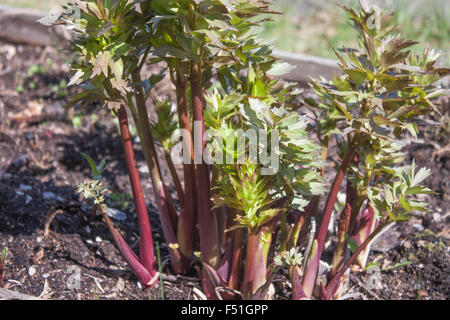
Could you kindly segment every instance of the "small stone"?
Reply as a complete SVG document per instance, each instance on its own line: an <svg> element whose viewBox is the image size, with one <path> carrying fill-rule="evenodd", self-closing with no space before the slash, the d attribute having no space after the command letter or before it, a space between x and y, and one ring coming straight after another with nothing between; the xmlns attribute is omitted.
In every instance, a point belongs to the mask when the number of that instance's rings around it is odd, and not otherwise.
<svg viewBox="0 0 450 320"><path fill-rule="evenodd" d="M149 170L147 166L146 165L142 165L144 166L139 167L138 171L143 174L149 173Z"/></svg>
<svg viewBox="0 0 450 320"><path fill-rule="evenodd" d="M28 140L32 140L34 138L34 134L32 132L28 132L25 134L25 138Z"/></svg>
<svg viewBox="0 0 450 320"><path fill-rule="evenodd" d="M56 195L52 192L44 192L43 195L43 199L48 200L52 200L56 198Z"/></svg>
<svg viewBox="0 0 450 320"><path fill-rule="evenodd" d="M97 236L95 239L96 242L102 242L103 241L101 237Z"/></svg>
<svg viewBox="0 0 450 320"><path fill-rule="evenodd" d="M24 155L15 160L12 164L13 167L18 168L22 167L27 161L28 160L28 156Z"/></svg>
<svg viewBox="0 0 450 320"><path fill-rule="evenodd" d="M25 203L25 204L29 204L33 199L31 196L27 195L26 194Z"/></svg>
<svg viewBox="0 0 450 320"><path fill-rule="evenodd" d="M110 217L115 219L119 221L123 221L126 220L126 214L123 212L119 210L113 208L109 208L108 206L107 211L107 215Z"/></svg>
<svg viewBox="0 0 450 320"><path fill-rule="evenodd" d="M423 228L422 224L416 223L414 225L413 223L413 228L420 232L424 231L424 226Z"/></svg>
<svg viewBox="0 0 450 320"><path fill-rule="evenodd" d="M418 267L419 268L423 269L424 267L424 265L423 264L419 264Z"/></svg>
<svg viewBox="0 0 450 320"><path fill-rule="evenodd" d="M403 247L407 249L411 248L411 243L409 241L405 241L403 244Z"/></svg>
<svg viewBox="0 0 450 320"><path fill-rule="evenodd" d="M394 229L390 229L384 233L374 241L371 248L374 251L385 253L396 247L398 245L400 237L400 233Z"/></svg>
<svg viewBox="0 0 450 320"><path fill-rule="evenodd" d="M121 278L119 278L118 282L117 280L116 289L118 291L123 291L125 287L125 281Z"/></svg>
<svg viewBox="0 0 450 320"><path fill-rule="evenodd" d="M93 241L89 239L86 240L87 243L92 245L93 243Z"/></svg>
<svg viewBox="0 0 450 320"><path fill-rule="evenodd" d="M22 184L20 184L19 187L20 190L24 191L28 191L32 190L32 187L28 185Z"/></svg>
<svg viewBox="0 0 450 320"><path fill-rule="evenodd" d="M87 233L91 233L91 230L89 226L87 226L86 225L85 230Z"/></svg>
<svg viewBox="0 0 450 320"><path fill-rule="evenodd" d="M35 275L37 272L36 268L33 266L31 266L28 270L28 275L31 276Z"/></svg>
<svg viewBox="0 0 450 320"><path fill-rule="evenodd" d="M8 173L4 173L2 178L5 180L8 180L12 178L12 174Z"/></svg>
<svg viewBox="0 0 450 320"><path fill-rule="evenodd" d="M437 223L441 222L442 219L440 214L436 212L434 213L433 214L433 220Z"/></svg>

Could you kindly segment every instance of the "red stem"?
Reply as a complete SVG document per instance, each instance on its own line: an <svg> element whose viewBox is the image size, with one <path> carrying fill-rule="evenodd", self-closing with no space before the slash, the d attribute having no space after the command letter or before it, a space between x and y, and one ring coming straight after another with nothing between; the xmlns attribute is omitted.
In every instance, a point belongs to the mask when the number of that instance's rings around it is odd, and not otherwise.
<svg viewBox="0 0 450 320"><path fill-rule="evenodd" d="M154 270L155 266L153 243L151 228L139 175L136 162L129 130L127 115L125 107L121 105L117 113L119 121L122 140L127 166L137 215L140 235L140 255L142 263L149 271Z"/></svg>
<svg viewBox="0 0 450 320"><path fill-rule="evenodd" d="M191 163L189 164L183 163L184 185L184 199L182 204L183 208L179 217L177 229L177 235L180 246L180 250L186 257L192 257L193 247L195 220L196 217L195 210L196 195L195 190L195 177L194 158L191 124L186 95L186 83L182 78L181 74L177 72L176 85L177 103L180 128L185 129L187 136L182 137L187 140L182 143L187 143L190 154Z"/></svg>
<svg viewBox="0 0 450 320"><path fill-rule="evenodd" d="M329 224L338 192L349 165L355 153L355 148L350 144L346 155L337 173L328 196L321 222L320 221L319 229L316 235L316 240L317 246L315 250L311 252L308 265L305 270L305 274L302 283L304 291L308 297L311 297L316 279L321 255L324 247Z"/></svg>
<svg viewBox="0 0 450 320"><path fill-rule="evenodd" d="M132 271L137 277L142 284L148 287L151 287L157 283L157 276L158 274L155 266L151 269L147 269L143 265L139 259L135 254L129 247L126 242L118 231L114 227L111 221L104 210L102 208L102 212L114 241L117 246L119 251L130 267Z"/></svg>
<svg viewBox="0 0 450 320"><path fill-rule="evenodd" d="M266 281L267 269L267 256L271 238L271 233L267 227L263 227L256 233L249 231L246 252L246 257L244 279L242 287L242 291L245 299L249 299ZM270 237L267 240L266 237Z"/></svg>
<svg viewBox="0 0 450 320"><path fill-rule="evenodd" d="M240 284L242 273L242 261L244 249L243 246L243 240L244 234L243 229L239 228L233 232L233 256L232 260L231 273L229 283L229 287L235 290L240 290Z"/></svg>
<svg viewBox="0 0 450 320"><path fill-rule="evenodd" d="M194 156L199 155L201 160L197 167L196 175L197 187L197 208L199 229L200 241L200 245L203 261L216 268L220 261L220 250L217 218L211 210L210 181L209 167L203 160L203 151L206 145L206 141L204 136L205 130L205 125L203 111L204 108L202 86L202 75L199 65L194 63L191 72L191 90L193 105L194 121L201 123L201 143L194 143L194 147L195 151Z"/></svg>
<svg viewBox="0 0 450 320"><path fill-rule="evenodd" d="M142 147L144 154L150 173L161 222L165 237L167 242L176 246L177 242L176 231L178 215L177 215L169 193L162 179L154 141L145 101L145 96L142 85L140 73L137 71L132 73L132 78L136 85L136 104L139 118L139 128L141 129ZM189 261L180 254L179 250L175 247L171 247L169 251L171 260L171 267L175 273L186 273L189 266Z"/></svg>

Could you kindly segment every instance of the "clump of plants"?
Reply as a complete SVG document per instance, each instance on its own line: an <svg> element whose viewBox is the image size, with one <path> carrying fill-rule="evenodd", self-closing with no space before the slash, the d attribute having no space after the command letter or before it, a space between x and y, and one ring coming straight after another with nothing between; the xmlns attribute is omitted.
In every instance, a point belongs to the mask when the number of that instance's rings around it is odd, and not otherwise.
<svg viewBox="0 0 450 320"><path fill-rule="evenodd" d="M412 56L407 49L415 43L396 35L390 23L391 15L381 13L362 2L360 12L345 8L360 37L360 48L337 50L343 75L330 82L314 80L313 85L321 101L306 99L305 103L316 117L313 123L300 113L294 101L299 94L295 84L285 83L273 78L291 70L290 66L273 58L271 45L258 40L258 27L268 16L276 15L267 1L221 0L164 0L142 1L114 0L88 0L71 3L57 22L65 25L75 34L70 48L78 55L70 85L79 85L85 90L71 99L68 108L81 101L101 101L119 121L124 153L139 225L140 241L139 255L133 252L106 214L103 195L105 191L99 177L80 185L79 190L99 208L122 255L142 283L149 287L156 285L158 276L150 224L130 136L129 115L134 122L152 181L153 195L169 250L172 273L181 274L199 273L205 295L211 299L269 299L274 297L273 277L282 270L286 270L292 282L292 299L339 298L344 292L344 275L351 268L364 268L371 241L391 223L406 221L412 210L425 210L427 204L414 200L414 195L432 192L420 184L429 174L428 169L397 165L404 158L397 140L405 130L417 136L414 118L435 109L431 100L443 93L432 84L449 71L436 67L437 54L427 49L422 56ZM319 268L336 199L345 179L346 202L341 212L337 212L337 241L329 267L320 275ZM323 175L330 143L337 143L342 158L336 164L336 176L329 189ZM154 96L151 89L165 77L169 77L175 88L175 102ZM144 66L162 62L167 66L161 73L144 76ZM160 174L163 161L169 166L171 177ZM183 178L178 177L176 164L183 166ZM176 186L176 194L171 194L168 188L170 181ZM157 122L151 121L148 106L157 116ZM158 158L156 148L164 148L164 158ZM311 132L316 132L320 143L313 142ZM320 199L326 199L323 210Z"/></svg>

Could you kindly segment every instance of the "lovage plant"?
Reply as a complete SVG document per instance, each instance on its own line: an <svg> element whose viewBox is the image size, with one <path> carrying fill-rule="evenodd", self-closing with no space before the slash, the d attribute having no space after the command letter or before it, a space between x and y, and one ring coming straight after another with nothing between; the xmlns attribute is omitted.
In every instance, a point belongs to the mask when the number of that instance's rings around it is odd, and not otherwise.
<svg viewBox="0 0 450 320"><path fill-rule="evenodd" d="M139 225L140 243L139 256L133 252L108 218L103 202L105 189L98 177L79 186L79 190L100 209L121 253L141 282L147 286L156 285L157 274L151 229L130 135L128 115L133 119L152 181L153 195L169 250L172 272L186 275L198 269L205 295L211 299L235 298L262 299L273 297L272 277L284 268L292 281L294 299L339 297L344 273L353 265L364 266L370 242L392 222L405 220L411 210L425 210L425 204L410 199L412 195L431 192L419 184L430 173L425 169L395 166L403 156L396 140L405 129L417 135L413 118L434 108L430 100L441 93L432 86L433 82L449 72L435 67L436 55L428 49L423 56L414 57L405 49L415 43L391 35L388 15L377 15L381 22L373 27L372 18L380 12L363 5L359 13L346 8L361 37L361 48L343 50L338 55L344 75L332 82L316 81L312 84L321 101L305 100L317 119L314 125L298 112L294 99L300 94L295 85L274 79L290 69L288 65L277 61L272 55L271 46L258 40L258 26L273 13L267 1L221 0L79 0L70 5L57 22L66 25L74 34L70 49L79 55L70 85L80 85L84 90L70 101L69 107L81 101L102 101L119 120L122 141ZM337 195L346 176L346 202L338 220L338 240L330 267L324 279L318 272ZM342 157L322 213L320 200L325 188L323 173L329 143L337 140ZM153 87L166 76L175 85L174 100L153 96ZM168 180L160 173L163 161L168 165L176 194L169 193ZM144 76L146 64L166 64L162 73ZM148 107L151 103L158 120L150 120ZM309 136L311 130L317 132L320 144L316 144ZM183 165L182 177L178 176L176 164ZM163 148L164 158L157 158L157 148Z"/></svg>
<svg viewBox="0 0 450 320"><path fill-rule="evenodd" d="M417 43L401 38L392 22L393 15L384 13L381 9L361 1L361 11L357 11L344 7L359 35L360 47L356 49L344 48L336 52L343 75L335 78L332 82L314 81L312 86L320 98L319 103L309 98L306 103L316 115L316 128L326 156L331 135L336 138L342 158L328 196L314 242L314 249L309 257L298 293L300 297L311 297L315 285L320 257L323 251L325 238L339 189L345 176L347 176L345 205L338 219L338 241L325 283L320 284L322 298L329 298L338 293L340 280L348 268L355 264L360 268L365 267L371 240L384 230L388 224L407 220L413 210L426 210L426 203L415 201L413 196L432 192L419 184L431 173L426 169L416 170L415 164L404 167L395 166L406 158L397 140L406 129L413 137L417 137L418 129L414 121L416 117L438 109L432 103L433 98L442 95L446 92L432 84L449 73L448 69L436 67L436 63L440 55L428 47L422 55L415 56L407 49Z"/></svg>

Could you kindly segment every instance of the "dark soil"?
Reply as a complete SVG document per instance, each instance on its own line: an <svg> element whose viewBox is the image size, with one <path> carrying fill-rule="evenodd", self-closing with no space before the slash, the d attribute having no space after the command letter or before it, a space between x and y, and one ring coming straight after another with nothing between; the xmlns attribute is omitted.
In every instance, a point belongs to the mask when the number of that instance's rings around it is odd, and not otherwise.
<svg viewBox="0 0 450 320"><path fill-rule="evenodd" d="M31 295L51 299L161 299L160 289L143 290L119 254L101 217L92 215L91 207L81 200L74 187L91 176L89 166L79 153L84 152L98 161L105 157L108 165L105 181L113 192L107 199L109 207L125 213L124 220L112 219L116 226L125 236L134 250L138 247L137 225L131 199L127 172L122 156L122 147L117 127L105 109L79 106L68 112L62 108L68 96L74 93L77 89L67 89L65 85L69 80L69 69L65 53L52 49L0 43L0 251L4 246L9 249L6 264L6 275L1 287ZM430 203L430 213L417 215L410 221L389 230L374 247L368 261L376 261L379 265L351 278L352 291L371 299L449 299L449 293L449 184L450 156L448 152L435 153L449 144L448 136L437 128L429 129L425 127L424 144L408 143L408 163L415 157L417 165L431 167L433 174L427 183L437 194L424 199ZM196 278L178 278L169 276L168 263L164 263L166 276L164 287L165 299L193 299L194 287L201 288ZM168 262L168 255L155 208L149 205L151 222L155 241L161 243L162 260ZM139 146L135 143L138 165L142 172L142 181L145 194L152 195L149 176ZM49 225L49 235L45 235L46 222L53 213L58 213ZM444 101L439 107L448 114L449 103ZM374 275L378 277L379 288L370 285ZM159 93L169 93L169 84L165 83ZM8 169L2 176L2 168Z"/></svg>

